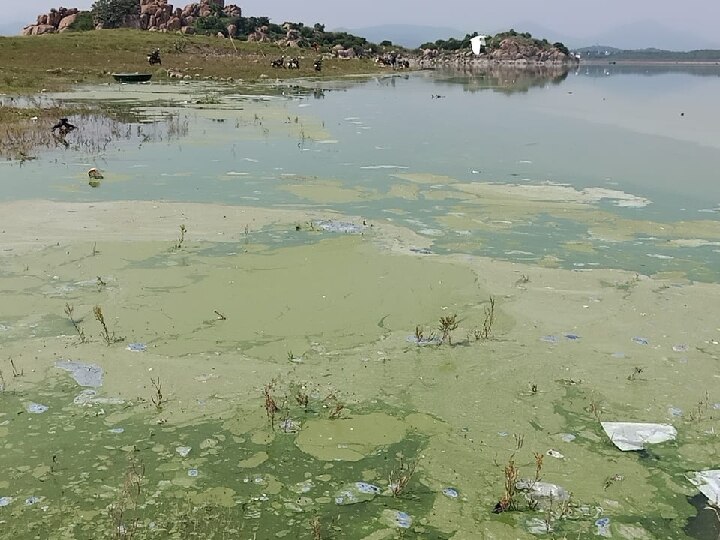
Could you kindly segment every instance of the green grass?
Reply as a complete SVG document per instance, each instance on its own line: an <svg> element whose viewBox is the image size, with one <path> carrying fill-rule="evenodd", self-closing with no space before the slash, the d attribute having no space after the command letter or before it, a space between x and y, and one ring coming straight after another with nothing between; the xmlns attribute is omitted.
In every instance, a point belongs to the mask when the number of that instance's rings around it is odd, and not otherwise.
<svg viewBox="0 0 720 540"><path fill-rule="evenodd" d="M180 34L151 32L125 29L118 29L18 37L0 37L0 93L15 94L32 94L44 89L49 91L62 90L77 84L112 81L111 72L152 72L155 80L167 78L166 70L171 69L192 75L199 74L204 77L232 78L248 81L258 80L263 73L272 78L291 78L307 76L327 78L359 73L377 72L381 70L369 59L336 60L330 59L323 62L323 70L318 73L313 70L312 61L318 56L315 51L306 49L284 49L274 44L256 43L205 36L185 36ZM282 54L303 57L300 70L273 69L269 62ZM155 47L161 48L162 66L148 66L146 54Z"/></svg>

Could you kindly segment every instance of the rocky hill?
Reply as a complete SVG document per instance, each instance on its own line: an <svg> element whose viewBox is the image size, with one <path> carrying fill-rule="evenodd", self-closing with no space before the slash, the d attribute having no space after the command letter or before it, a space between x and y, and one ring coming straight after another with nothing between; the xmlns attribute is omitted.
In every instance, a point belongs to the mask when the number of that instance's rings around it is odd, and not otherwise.
<svg viewBox="0 0 720 540"><path fill-rule="evenodd" d="M235 5L225 5L225 0L201 0L187 5L183 8L176 8L166 0L138 0L138 8L137 13L127 15L119 26L152 31L178 31L188 34L194 33L196 21L201 18L216 17L220 18L235 19L241 17L241 8ZM22 35L39 35L49 33L61 32L69 30L81 12L76 8L69 9L61 7L56 9L51 9L49 13L38 15L36 23L27 26L22 30ZM230 35L234 36L238 29L229 25L225 30ZM105 26L101 23L97 23L95 29L101 29Z"/></svg>
<svg viewBox="0 0 720 540"><path fill-rule="evenodd" d="M544 39L533 38L529 33L519 33L511 30L484 38L486 43L478 55L472 52L470 42L477 34L469 34L461 39L451 38L421 45L424 59L436 62L457 63L493 63L566 64L576 63L578 59L570 52L564 44L558 42L553 44Z"/></svg>
<svg viewBox="0 0 720 540"><path fill-rule="evenodd" d="M51 9L49 13L39 15L35 24L32 24L25 27L22 32L23 35L39 35L47 33L51 33L67 31L76 20L80 12L77 8L67 8L61 7L56 9Z"/></svg>

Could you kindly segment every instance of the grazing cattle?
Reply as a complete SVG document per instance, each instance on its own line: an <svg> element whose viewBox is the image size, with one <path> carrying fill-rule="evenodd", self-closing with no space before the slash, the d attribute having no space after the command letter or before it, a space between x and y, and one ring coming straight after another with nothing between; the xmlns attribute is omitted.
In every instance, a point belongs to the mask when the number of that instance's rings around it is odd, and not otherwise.
<svg viewBox="0 0 720 540"><path fill-rule="evenodd" d="M380 65L395 67L397 60L397 55L394 53L385 53L385 54L377 56L375 62Z"/></svg>
<svg viewBox="0 0 720 540"><path fill-rule="evenodd" d="M271 67L276 68L284 67L285 63L285 58L286 57L282 56L271 62Z"/></svg>
<svg viewBox="0 0 720 540"><path fill-rule="evenodd" d="M318 59L316 60L315 60L313 65L315 71L320 72L322 67L322 60Z"/></svg>
<svg viewBox="0 0 720 540"><path fill-rule="evenodd" d="M294 57L289 59L286 63L286 68L291 69L299 69L300 67L300 62L298 58Z"/></svg>

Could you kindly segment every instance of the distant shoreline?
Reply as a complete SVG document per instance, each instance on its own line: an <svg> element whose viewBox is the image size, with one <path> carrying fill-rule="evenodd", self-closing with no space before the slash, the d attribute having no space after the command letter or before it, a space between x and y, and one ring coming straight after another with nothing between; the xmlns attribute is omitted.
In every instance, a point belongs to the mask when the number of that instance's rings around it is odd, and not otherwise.
<svg viewBox="0 0 720 540"><path fill-rule="evenodd" d="M624 60L604 60L592 59L590 60L580 59L580 65L606 66L609 65L685 65L710 66L720 66L720 59L715 61L701 61L697 60L693 61L689 60L654 60L650 59Z"/></svg>

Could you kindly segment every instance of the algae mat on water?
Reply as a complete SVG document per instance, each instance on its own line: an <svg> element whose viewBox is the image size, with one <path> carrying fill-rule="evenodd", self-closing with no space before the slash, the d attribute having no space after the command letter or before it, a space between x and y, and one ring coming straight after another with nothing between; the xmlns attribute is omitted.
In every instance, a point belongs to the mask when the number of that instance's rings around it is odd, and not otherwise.
<svg viewBox="0 0 720 540"><path fill-rule="evenodd" d="M720 296L717 285L651 279L620 271L573 272L468 257L424 255L411 250L425 245L423 239L401 228L344 217L358 234L336 233L306 224L342 216L204 205L156 203L53 204L40 202L3 204L8 219L0 268L0 338L3 348L0 402L0 467L0 522L18 538L223 538L310 537L313 523L335 538L439 538L590 537L608 531L617 538L685 537L684 526L695 510L688 500L696 491L684 475L715 466L717 393L712 383L720 351L715 307ZM605 436L599 421L671 422L678 431L678 439L640 453L620 453ZM102 369L101 387L82 390L62 367ZM505 494L505 474L519 468L515 511L491 512ZM541 499L536 487L550 484L557 497ZM440 343L441 319L446 321L447 338ZM408 481L398 497L391 496L405 477Z"/></svg>

